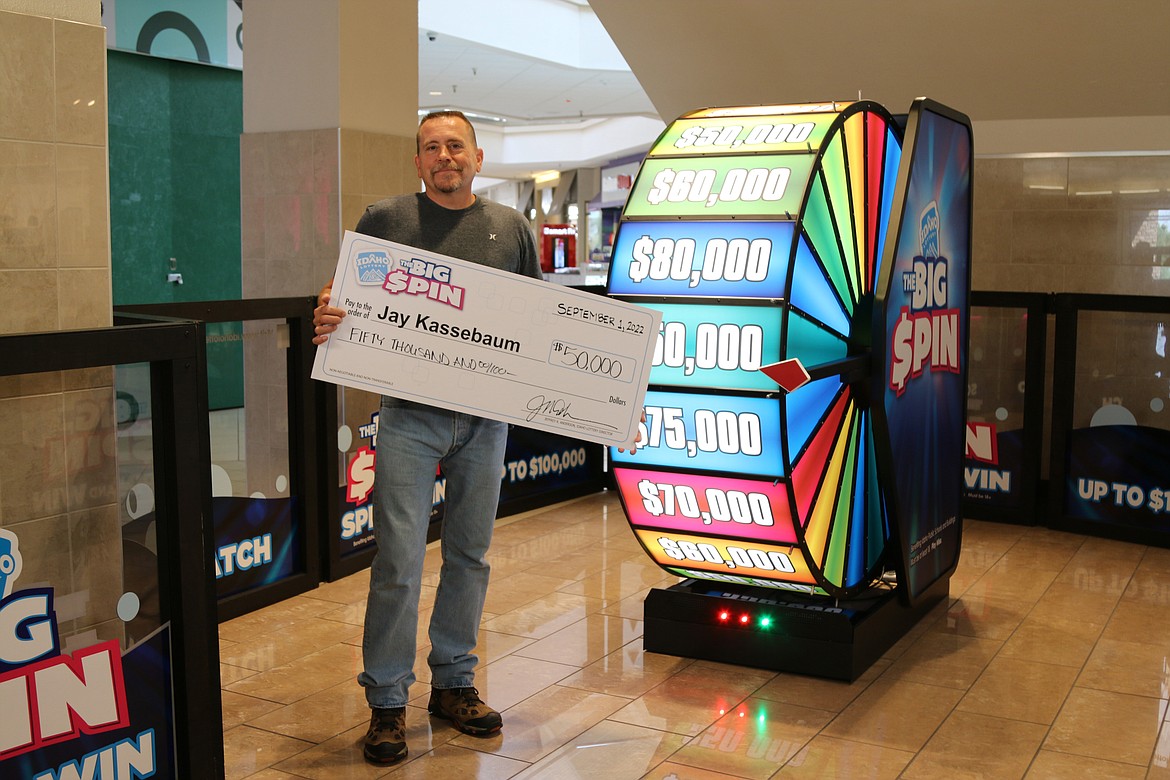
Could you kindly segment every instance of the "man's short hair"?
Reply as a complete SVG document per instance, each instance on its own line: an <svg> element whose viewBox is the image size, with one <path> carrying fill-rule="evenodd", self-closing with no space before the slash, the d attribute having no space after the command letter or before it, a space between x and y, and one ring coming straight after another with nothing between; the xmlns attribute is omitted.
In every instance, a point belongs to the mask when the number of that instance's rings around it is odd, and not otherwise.
<svg viewBox="0 0 1170 780"><path fill-rule="evenodd" d="M478 147L475 131L474 127L464 113L458 110L436 110L428 113L420 119L418 131L416 131L416 153L421 153L421 128L427 122L433 119L450 117L462 120L470 130L472 138L473 146Z"/></svg>

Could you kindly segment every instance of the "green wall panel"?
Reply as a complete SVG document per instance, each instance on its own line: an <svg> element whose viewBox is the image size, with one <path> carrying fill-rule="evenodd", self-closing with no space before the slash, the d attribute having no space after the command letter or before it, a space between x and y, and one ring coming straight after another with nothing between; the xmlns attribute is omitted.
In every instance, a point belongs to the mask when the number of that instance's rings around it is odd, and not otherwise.
<svg viewBox="0 0 1170 780"><path fill-rule="evenodd" d="M167 60L108 50L108 69L111 238L114 305L231 299L241 297L239 138L242 132L242 75L239 71ZM209 327L208 359L209 365L209 405L214 409L243 406L242 330L238 322ZM166 281L172 270L171 257L184 282L180 285Z"/></svg>

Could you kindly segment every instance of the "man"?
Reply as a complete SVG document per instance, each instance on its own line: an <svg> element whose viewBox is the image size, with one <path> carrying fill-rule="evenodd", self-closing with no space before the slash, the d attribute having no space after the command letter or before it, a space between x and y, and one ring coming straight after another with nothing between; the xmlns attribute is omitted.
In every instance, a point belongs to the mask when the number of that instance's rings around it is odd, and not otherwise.
<svg viewBox="0 0 1170 780"><path fill-rule="evenodd" d="M486 737L501 730L501 715L482 701L473 685L477 633L490 572L485 559L497 511L508 424L383 396L379 419L376 467L374 532L379 548L372 566L363 642L364 671L358 676L373 712L362 750L368 762L386 766L406 757L405 708L413 674L421 577L437 465L446 476L446 508L441 540L443 561L429 632L432 645L427 659L432 673L429 713L452 722L463 733ZM472 182L482 166L483 150L477 147L473 126L461 112L443 111L425 115L417 129L415 165L425 192L385 199L369 207L355 228L357 232L536 278L542 278L532 233L525 219L514 210L473 195ZM316 344L324 343L346 313L329 305L332 281L320 293L314 319Z"/></svg>

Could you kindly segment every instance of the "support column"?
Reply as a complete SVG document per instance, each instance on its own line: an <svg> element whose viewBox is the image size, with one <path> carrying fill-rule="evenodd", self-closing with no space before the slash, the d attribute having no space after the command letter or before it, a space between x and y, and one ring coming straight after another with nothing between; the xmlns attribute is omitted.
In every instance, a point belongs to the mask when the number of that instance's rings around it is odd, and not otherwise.
<svg viewBox="0 0 1170 780"><path fill-rule="evenodd" d="M411 0L249 0L244 11L245 47L243 81L244 131L241 141L242 292L245 299L315 294L335 270L343 230L352 229L367 205L383 197L417 190L419 186L412 160L415 149L418 77L417 4ZM280 478L288 469L284 443L287 435L284 387L271 379L284 376L283 356L262 333L271 326L260 324L245 330L245 378L248 494L285 495ZM343 422L352 428L367 422L377 402L347 392Z"/></svg>

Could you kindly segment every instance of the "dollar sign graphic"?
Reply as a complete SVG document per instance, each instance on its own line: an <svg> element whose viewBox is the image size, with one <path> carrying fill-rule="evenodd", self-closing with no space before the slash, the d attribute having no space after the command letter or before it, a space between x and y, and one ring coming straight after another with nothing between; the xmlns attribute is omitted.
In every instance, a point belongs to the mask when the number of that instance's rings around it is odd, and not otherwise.
<svg viewBox="0 0 1170 780"><path fill-rule="evenodd" d="M669 168L665 168L656 175L654 181L654 185L646 197L647 202L653 205L657 205L665 200L676 175L676 170Z"/></svg>
<svg viewBox="0 0 1170 780"><path fill-rule="evenodd" d="M631 280L636 283L640 282L647 277L650 264L650 255L654 246L654 241L647 235L642 235L634 244L632 248L632 259L629 269L629 275Z"/></svg>
<svg viewBox="0 0 1170 780"><path fill-rule="evenodd" d="M347 498L349 502L359 505L365 503L374 485L374 473L375 455L374 451L366 447L361 447L351 461L347 470L347 479L348 487Z"/></svg>
<svg viewBox="0 0 1170 780"><path fill-rule="evenodd" d="M658 497L658 486L646 479L639 481L638 487L643 500L644 507L648 513L656 517L663 515L663 506L661 501Z"/></svg>

